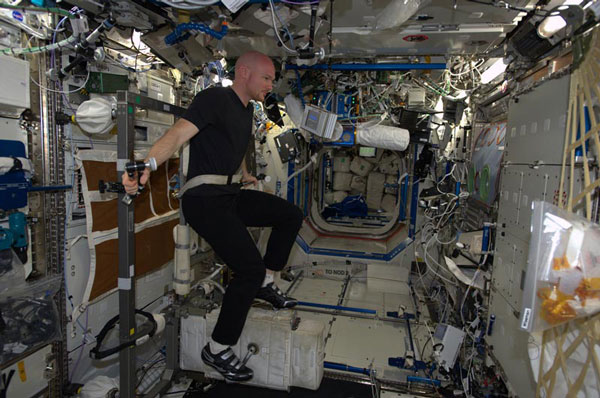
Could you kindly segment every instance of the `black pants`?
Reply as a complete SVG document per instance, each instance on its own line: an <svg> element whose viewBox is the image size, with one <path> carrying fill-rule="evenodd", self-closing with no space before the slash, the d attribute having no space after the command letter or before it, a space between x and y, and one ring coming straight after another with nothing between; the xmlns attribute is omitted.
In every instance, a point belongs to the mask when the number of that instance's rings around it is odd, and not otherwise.
<svg viewBox="0 0 600 398"><path fill-rule="evenodd" d="M219 318L212 335L213 340L223 345L235 345L240 337L251 304L263 282L267 268L278 272L285 267L292 247L303 220L303 215L300 209L289 202L274 195L252 190L241 190L239 194L232 194L212 196L184 196L182 206L187 223L202 237L209 243L217 255L234 271L234 275L226 290ZM246 227L272 227L272 232L269 239L265 256L262 258L254 241L248 232Z"/></svg>

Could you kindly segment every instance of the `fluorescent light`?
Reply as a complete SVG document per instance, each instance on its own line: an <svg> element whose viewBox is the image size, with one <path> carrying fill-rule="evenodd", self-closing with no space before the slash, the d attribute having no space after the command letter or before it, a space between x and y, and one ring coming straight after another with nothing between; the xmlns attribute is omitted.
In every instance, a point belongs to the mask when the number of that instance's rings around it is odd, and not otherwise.
<svg viewBox="0 0 600 398"><path fill-rule="evenodd" d="M224 78L221 82L222 86L225 87L231 86L233 82L229 79L228 78Z"/></svg>
<svg viewBox="0 0 600 398"><path fill-rule="evenodd" d="M567 0L563 2L563 5L579 5L584 1L582 0Z"/></svg>
<svg viewBox="0 0 600 398"><path fill-rule="evenodd" d="M504 58L499 58L485 71L481 75L481 83L486 84L492 81L506 70L507 66L504 62Z"/></svg>
<svg viewBox="0 0 600 398"><path fill-rule="evenodd" d="M537 28L538 35L543 38L549 38L559 31L564 28L567 24L565 20L562 16L558 15L551 15L543 20L541 24Z"/></svg>

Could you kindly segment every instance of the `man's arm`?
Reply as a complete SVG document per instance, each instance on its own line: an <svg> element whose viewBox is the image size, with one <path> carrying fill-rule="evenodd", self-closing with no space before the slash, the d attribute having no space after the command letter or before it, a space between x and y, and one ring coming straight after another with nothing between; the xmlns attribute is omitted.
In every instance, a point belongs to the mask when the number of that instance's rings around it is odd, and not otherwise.
<svg viewBox="0 0 600 398"><path fill-rule="evenodd" d="M192 123L185 119L181 118L151 147L146 160L155 157L158 166L163 163L186 142L198 133L198 128ZM137 176L130 179L126 173L123 173L122 182L127 193L132 194L136 194L138 187ZM140 179L141 186L145 184L149 178L150 170L145 168Z"/></svg>

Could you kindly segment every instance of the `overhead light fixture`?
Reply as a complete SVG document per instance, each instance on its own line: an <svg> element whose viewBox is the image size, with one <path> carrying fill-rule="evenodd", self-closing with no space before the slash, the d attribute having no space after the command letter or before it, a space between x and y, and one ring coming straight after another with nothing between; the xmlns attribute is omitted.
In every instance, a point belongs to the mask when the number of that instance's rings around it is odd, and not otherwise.
<svg viewBox="0 0 600 398"><path fill-rule="evenodd" d="M556 33L562 29L567 25L566 21L560 16L558 12L555 12L555 14L549 16L544 19L537 29L539 36L546 39L552 37Z"/></svg>
<svg viewBox="0 0 600 398"><path fill-rule="evenodd" d="M503 58L499 58L487 69L481 74L481 83L486 84L490 82L505 71L507 67L505 63Z"/></svg>
<svg viewBox="0 0 600 398"><path fill-rule="evenodd" d="M576 29L582 24L584 16L584 11L579 5L575 4L579 0L567 0L564 4L553 9L550 13L537 27L537 32L540 37L546 39L551 39L556 34L564 30L564 37L569 37L575 29Z"/></svg>
<svg viewBox="0 0 600 398"><path fill-rule="evenodd" d="M580 0L567 0L561 5L552 9L547 15L541 18L536 15L531 18L525 23L519 26L512 34L510 40L511 46L520 57L535 60L552 50L559 43L563 40L572 37L574 33L582 26L584 18L584 9L575 3Z"/></svg>

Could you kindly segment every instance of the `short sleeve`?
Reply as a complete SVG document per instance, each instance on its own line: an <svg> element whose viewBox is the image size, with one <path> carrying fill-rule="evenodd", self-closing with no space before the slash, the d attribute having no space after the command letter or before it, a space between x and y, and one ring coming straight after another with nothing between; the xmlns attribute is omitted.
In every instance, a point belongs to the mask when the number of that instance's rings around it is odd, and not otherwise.
<svg viewBox="0 0 600 398"><path fill-rule="evenodd" d="M213 89L208 89L200 92L195 96L192 102L182 117L195 125L199 131L203 130L207 125L215 123L215 115L214 111L215 107L215 102L218 101L216 93Z"/></svg>

